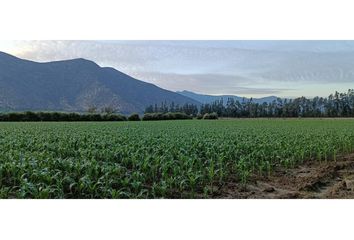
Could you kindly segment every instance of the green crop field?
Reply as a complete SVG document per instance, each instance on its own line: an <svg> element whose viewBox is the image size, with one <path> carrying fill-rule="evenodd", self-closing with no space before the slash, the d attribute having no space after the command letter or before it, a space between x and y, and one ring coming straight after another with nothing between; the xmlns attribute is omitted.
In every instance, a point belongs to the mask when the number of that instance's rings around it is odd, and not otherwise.
<svg viewBox="0 0 354 240"><path fill-rule="evenodd" d="M179 198L210 197L215 186L221 186L228 181L246 182L251 174L270 174L275 167L280 166L290 168L305 160L320 161L336 161L336 156L354 152L354 119L337 119L317 120L313 119L273 120L258 119L256 120L219 120L215 121L195 120L147 122L94 122L52 123L48 122L26 123L0 123L0 198Z"/></svg>

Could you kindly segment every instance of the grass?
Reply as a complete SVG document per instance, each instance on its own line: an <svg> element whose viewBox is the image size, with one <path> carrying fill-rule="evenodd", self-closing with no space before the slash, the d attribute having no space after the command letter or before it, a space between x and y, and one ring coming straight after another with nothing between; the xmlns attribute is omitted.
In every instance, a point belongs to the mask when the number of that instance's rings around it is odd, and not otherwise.
<svg viewBox="0 0 354 240"><path fill-rule="evenodd" d="M211 197L216 186L221 186L228 181L239 181L246 182L251 174L269 174L277 166L292 167L305 160L322 161L334 161L337 154L353 153L354 143L354 119L335 120L331 119L315 119L273 120L259 119L257 120L229 120L207 121L195 120L148 122L76 122L0 123L0 198L180 198Z"/></svg>

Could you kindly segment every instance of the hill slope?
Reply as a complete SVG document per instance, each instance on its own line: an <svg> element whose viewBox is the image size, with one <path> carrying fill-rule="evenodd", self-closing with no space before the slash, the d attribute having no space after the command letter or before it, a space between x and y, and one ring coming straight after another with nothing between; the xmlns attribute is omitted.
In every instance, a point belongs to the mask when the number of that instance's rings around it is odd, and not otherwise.
<svg viewBox="0 0 354 240"><path fill-rule="evenodd" d="M85 111L90 107L95 107L100 108L107 107L111 107L123 113L139 112L142 113L147 105L164 102L169 103L173 101L177 104L191 103L199 105L199 102L185 96L180 95L174 92L162 89L152 84L137 80L127 75L112 68L104 68L91 61L83 59L77 59L44 63L39 63L21 59L2 52L0 52L0 109L16 111L27 110L74 111Z"/></svg>

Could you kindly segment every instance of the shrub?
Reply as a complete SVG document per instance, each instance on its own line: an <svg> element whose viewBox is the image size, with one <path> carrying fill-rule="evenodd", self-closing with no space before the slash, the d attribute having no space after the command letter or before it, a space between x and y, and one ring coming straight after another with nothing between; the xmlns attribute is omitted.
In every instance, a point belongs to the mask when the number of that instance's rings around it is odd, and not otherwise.
<svg viewBox="0 0 354 240"><path fill-rule="evenodd" d="M185 119L190 119L194 118L184 113L178 112L174 113L167 113L170 114L172 120L173 119L182 119L180 120Z"/></svg>
<svg viewBox="0 0 354 240"><path fill-rule="evenodd" d="M131 114L128 118L129 121L140 121L140 117L139 114L135 113Z"/></svg>
<svg viewBox="0 0 354 240"><path fill-rule="evenodd" d="M102 116L99 114L97 114L101 116L101 121L115 121L115 116L111 114L103 114Z"/></svg>
<svg viewBox="0 0 354 240"><path fill-rule="evenodd" d="M15 112L11 113L8 114L6 119L8 120L6 121L23 121L24 114L22 113L13 113Z"/></svg>
<svg viewBox="0 0 354 240"><path fill-rule="evenodd" d="M68 117L68 121L80 121L81 120L80 115L81 114L75 113L69 113L67 117Z"/></svg>
<svg viewBox="0 0 354 240"><path fill-rule="evenodd" d="M196 118L199 119L197 120L203 119L203 115L201 114L197 114Z"/></svg>
<svg viewBox="0 0 354 240"><path fill-rule="evenodd" d="M38 112L37 114L41 122L42 121L51 121L51 114L48 112Z"/></svg>
<svg viewBox="0 0 354 240"><path fill-rule="evenodd" d="M33 112L28 111L24 113L23 118L22 120L25 121L40 121L40 119L38 115L39 114L37 114Z"/></svg>
<svg viewBox="0 0 354 240"><path fill-rule="evenodd" d="M127 119L124 115L116 114L106 114L102 116L102 121L126 121Z"/></svg>
<svg viewBox="0 0 354 240"><path fill-rule="evenodd" d="M90 120L93 121L102 121L102 117L101 114L90 114L89 117Z"/></svg>
<svg viewBox="0 0 354 240"><path fill-rule="evenodd" d="M159 116L158 113L148 113L144 114L144 115L142 119L144 121L146 121L159 120L158 117ZM161 120L163 119L159 119Z"/></svg>
<svg viewBox="0 0 354 240"><path fill-rule="evenodd" d="M179 120L188 119L192 119L192 117L184 113L178 112L170 112L166 113L145 113L142 119L144 121L148 121L165 120Z"/></svg>
<svg viewBox="0 0 354 240"><path fill-rule="evenodd" d="M125 121L128 119L124 115L116 114L83 114L75 113L53 112L32 112L28 111L23 113L22 112L18 112L4 113L0 114L0 121L12 121L16 122L21 121Z"/></svg>
<svg viewBox="0 0 354 240"><path fill-rule="evenodd" d="M208 113L204 114L203 119L210 120L214 120L218 119L218 117L217 113L213 112L214 113Z"/></svg>
<svg viewBox="0 0 354 240"><path fill-rule="evenodd" d="M52 111L51 116L52 121L61 121L62 120L61 117L61 113L57 112L53 112Z"/></svg>

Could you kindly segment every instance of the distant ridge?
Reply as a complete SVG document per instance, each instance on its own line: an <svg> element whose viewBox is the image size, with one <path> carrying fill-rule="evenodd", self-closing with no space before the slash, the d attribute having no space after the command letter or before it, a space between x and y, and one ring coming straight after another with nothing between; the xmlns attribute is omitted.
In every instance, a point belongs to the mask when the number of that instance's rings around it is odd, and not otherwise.
<svg viewBox="0 0 354 240"><path fill-rule="evenodd" d="M177 93L195 100L199 102L204 104L213 102L217 100L223 100L224 104L226 104L228 99L232 98L240 102L249 100L249 98L244 98L239 96L231 95L221 95L217 96L211 95L200 94L189 91L183 90L185 91L177 91ZM278 98L279 97L273 96L268 96L270 97L256 98L252 98L252 101L256 103L262 103L266 102L268 103L272 102Z"/></svg>
<svg viewBox="0 0 354 240"><path fill-rule="evenodd" d="M143 112L146 106L163 102L169 103L182 104L189 103L199 105L199 102L188 97L158 87L152 84L135 79L113 68L101 67L94 62L82 58L44 63L40 63L21 59L0 51L0 110L5 111L22 111L26 110L41 111L87 111L88 108L93 107L100 109L106 107L110 107L117 110L122 113Z"/></svg>

